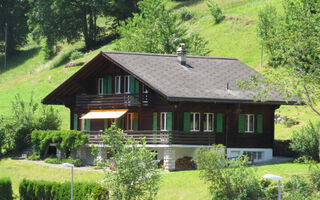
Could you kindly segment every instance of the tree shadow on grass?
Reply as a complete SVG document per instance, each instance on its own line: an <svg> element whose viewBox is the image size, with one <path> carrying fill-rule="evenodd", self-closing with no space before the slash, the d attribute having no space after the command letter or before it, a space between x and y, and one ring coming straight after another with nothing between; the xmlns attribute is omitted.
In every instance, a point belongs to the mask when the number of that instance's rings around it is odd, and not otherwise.
<svg viewBox="0 0 320 200"><path fill-rule="evenodd" d="M22 64L28 60L29 59L33 57L37 54L38 54L41 48L39 47L35 47L30 49L25 50L21 50L17 51L14 55L8 56L7 61L7 66L8 67L4 68L4 54L0 54L0 74L6 71L13 69L18 66Z"/></svg>
<svg viewBox="0 0 320 200"><path fill-rule="evenodd" d="M179 0L181 1L175 0L180 3L176 5L173 9L175 10L179 9L183 7L188 7L201 2L202 1L204 0L189 0L185 1Z"/></svg>

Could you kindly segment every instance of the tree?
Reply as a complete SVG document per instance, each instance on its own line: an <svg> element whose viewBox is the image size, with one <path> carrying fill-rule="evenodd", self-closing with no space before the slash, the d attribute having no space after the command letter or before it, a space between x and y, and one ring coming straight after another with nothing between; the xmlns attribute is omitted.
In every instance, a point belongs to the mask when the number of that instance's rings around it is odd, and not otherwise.
<svg viewBox="0 0 320 200"><path fill-rule="evenodd" d="M133 14L133 17L121 22L118 31L120 38L117 44L118 50L122 51L155 53L170 54L175 53L179 43L186 43L188 53L192 55L207 55L209 51L206 46L207 42L196 33L189 35L188 36L187 29L182 26L181 21L178 20L178 15L171 10L166 9L166 5L167 1L159 0L143 0L137 3L140 13Z"/></svg>
<svg viewBox="0 0 320 200"><path fill-rule="evenodd" d="M26 44L27 42L27 38L29 31L27 23L27 18L26 14L29 9L29 4L28 0L2 0L0 3L0 41L4 46L5 38L5 25L7 22L7 53L10 55L14 54L18 48Z"/></svg>
<svg viewBox="0 0 320 200"><path fill-rule="evenodd" d="M38 104L34 102L32 95L28 102L22 100L20 96L21 95L17 95L12 103L11 115L9 114L6 116L0 116L0 135L4 135L4 142L2 148L6 154L16 154L18 153L31 143L31 132L36 129L41 130L55 130L59 128L61 124L61 120L58 112L51 107L43 105L40 111Z"/></svg>
<svg viewBox="0 0 320 200"><path fill-rule="evenodd" d="M283 14L278 14L275 20L275 12L268 15L270 19L264 21L263 13L271 13L270 10L275 9L266 7L260 14L258 32L262 40L264 45L267 49L270 57L269 61L278 61L274 63L270 62L272 67L267 66L264 70L266 79L262 80L256 77L252 79L249 83L255 85L259 82L268 90L276 90L288 100L290 98L295 98L305 103L316 113L320 116L320 112L315 105L320 99L320 37L320 28L319 24L320 18L320 4L318 0L287 0L282 2ZM320 126L319 133L320 135Z"/></svg>
<svg viewBox="0 0 320 200"><path fill-rule="evenodd" d="M159 187L160 174L157 165L154 161L155 153L146 148L146 141L144 137L140 142L135 141L132 137L127 139L124 136L122 130L116 128L114 123L109 129L107 129L103 138L104 144L110 146L109 151L111 158L105 163L106 169L105 171L106 175L105 182L111 193L111 198L119 200L148 199L154 199L158 191Z"/></svg>

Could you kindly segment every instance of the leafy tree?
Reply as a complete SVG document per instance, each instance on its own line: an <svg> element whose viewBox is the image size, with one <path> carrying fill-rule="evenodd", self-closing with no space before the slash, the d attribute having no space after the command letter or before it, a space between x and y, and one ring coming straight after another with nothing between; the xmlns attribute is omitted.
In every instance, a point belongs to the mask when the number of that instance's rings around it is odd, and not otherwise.
<svg viewBox="0 0 320 200"><path fill-rule="evenodd" d="M266 7L260 14L259 27L258 31L265 46L269 51L272 68L267 66L264 70L265 80L255 76L249 81L244 81L244 85L263 85L262 90L269 91L275 90L282 94L286 100L293 98L304 102L316 113L320 116L320 112L315 105L320 99L320 28L319 24L320 18L320 3L316 0L286 0L282 2L283 13L276 16L270 16L277 14L270 11L273 9ZM269 18L260 17L268 13ZM272 63L274 59L278 62ZM274 19L277 19L275 24ZM320 126L319 133L320 135Z"/></svg>
<svg viewBox="0 0 320 200"><path fill-rule="evenodd" d="M29 32L26 13L28 12L29 8L29 4L28 0L2 0L0 3L0 41L4 46L5 38L5 23L7 23L7 44L8 42L7 51L8 54L14 54L17 49L27 43L27 36Z"/></svg>
<svg viewBox="0 0 320 200"><path fill-rule="evenodd" d="M137 2L140 0L111 0L110 5L109 12L108 10L109 14L110 15L114 17L118 20L124 20L127 18L132 16L132 12L133 13L138 11Z"/></svg>
<svg viewBox="0 0 320 200"><path fill-rule="evenodd" d="M210 12L213 17L215 21L215 24L219 24L220 23L224 20L225 16L224 16L222 11L218 4L217 4L215 0L207 0L207 5L210 11Z"/></svg>
<svg viewBox="0 0 320 200"><path fill-rule="evenodd" d="M120 27L118 28L118 32L121 38L118 42L118 50L124 51L137 52L160 53L165 53L170 54L175 53L179 43L186 43L189 54L194 55L207 55L209 51L206 46L207 42L198 35L199 34L194 33L189 36L186 28L182 26L181 22L178 18L177 14L172 11L167 9L166 6L167 1L159 0L143 0L138 2L138 7L141 13L135 13L132 18L128 18L127 20L120 22Z"/></svg>
<svg viewBox="0 0 320 200"><path fill-rule="evenodd" d="M145 138L138 142L131 138L127 139L125 138L121 129L117 129L114 124L108 129L107 129L103 137L104 143L110 146L110 152L111 156L109 161L106 162L107 169L105 168L106 177L105 182L110 191L112 199L122 200L143 199L154 199L158 191L159 187L160 174L156 164L154 161L155 153L146 148L146 142Z"/></svg>
<svg viewBox="0 0 320 200"><path fill-rule="evenodd" d="M30 145L31 139L31 132L36 129L48 130L49 129L58 129L61 124L61 120L56 110L51 108L53 107L43 106L39 112L39 108L38 104L33 101L32 95L29 102L23 101L19 95L17 95L12 103L11 115L9 114L6 116L0 116L0 135L5 135L4 142L2 146L6 154L15 154L19 152L28 145Z"/></svg>
<svg viewBox="0 0 320 200"><path fill-rule="evenodd" d="M252 199L260 199L265 197L261 183L257 176L252 168L247 167L248 163L248 158L245 156L240 156L238 160L235 161L227 159L225 154L221 152L224 147L221 145L214 145L213 148L214 149L201 147L196 152L196 158L195 158L198 168L200 171L200 177L206 181L209 185L209 189L212 199L229 199L227 200L235 199L239 200Z"/></svg>

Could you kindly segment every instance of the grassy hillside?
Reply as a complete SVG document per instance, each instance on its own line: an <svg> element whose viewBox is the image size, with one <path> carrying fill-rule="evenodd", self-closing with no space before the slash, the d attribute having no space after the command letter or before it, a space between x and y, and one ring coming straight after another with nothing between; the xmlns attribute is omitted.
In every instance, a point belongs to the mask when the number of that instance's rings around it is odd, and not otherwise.
<svg viewBox="0 0 320 200"><path fill-rule="evenodd" d="M268 2L275 3L277 6L279 1L273 0L218 0L227 18L220 25L214 25L213 20L209 12L205 1L197 0L192 0L181 2L170 2L169 6L173 8L178 12L183 6L188 8L193 12L194 17L185 23L190 32L195 31L200 33L205 39L209 41L210 56L235 57L256 70L260 71L261 46L256 34L256 27L258 11ZM10 103L15 94L19 93L23 98L28 99L32 93L38 102L65 80L77 71L81 67L64 68L70 54L74 50L80 49L85 45L81 42L71 45L62 44L64 50L49 61L45 61L38 45L33 43L23 48L18 56L9 59L9 69L0 75L0 114L8 113L10 109ZM287 128L283 125L276 125L276 138L284 139L288 138L292 130L296 129L309 120L315 119L316 115L308 108L301 106L297 109L292 106L283 106L277 111L284 115L297 118L302 123L292 128ZM115 44L110 44L93 51L87 52L84 57L78 60L86 62L94 57L100 50L112 50ZM63 128L69 128L69 110L61 106L55 106L59 109L63 122ZM3 63L3 56L0 55L0 63Z"/></svg>

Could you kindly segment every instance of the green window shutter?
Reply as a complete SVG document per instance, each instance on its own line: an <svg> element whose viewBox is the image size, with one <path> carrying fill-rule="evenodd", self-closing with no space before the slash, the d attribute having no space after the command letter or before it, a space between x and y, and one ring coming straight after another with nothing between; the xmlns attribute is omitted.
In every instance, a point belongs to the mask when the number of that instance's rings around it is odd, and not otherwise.
<svg viewBox="0 0 320 200"><path fill-rule="evenodd" d="M217 113L217 129L216 129L218 133L224 132L223 131L223 114L221 113Z"/></svg>
<svg viewBox="0 0 320 200"><path fill-rule="evenodd" d="M244 128L245 120L245 115L243 114L239 114L238 123L238 129L239 133L244 133L245 131L245 126Z"/></svg>
<svg viewBox="0 0 320 200"><path fill-rule="evenodd" d="M154 131L158 130L158 113L157 112L153 112L153 130L156 130Z"/></svg>
<svg viewBox="0 0 320 200"><path fill-rule="evenodd" d="M133 76L131 74L130 76L130 93L135 93L135 80Z"/></svg>
<svg viewBox="0 0 320 200"><path fill-rule="evenodd" d="M107 84L105 85L107 85L106 90L106 94L112 94L112 76L107 76L106 80Z"/></svg>
<svg viewBox="0 0 320 200"><path fill-rule="evenodd" d="M107 94L108 80L107 78L103 78L103 94Z"/></svg>
<svg viewBox="0 0 320 200"><path fill-rule="evenodd" d="M135 89L134 93L137 94L139 94L139 89L140 91L139 85L139 81L135 79Z"/></svg>
<svg viewBox="0 0 320 200"><path fill-rule="evenodd" d="M189 132L190 130L190 112L184 112L184 125L182 126L184 126L183 130L186 132Z"/></svg>
<svg viewBox="0 0 320 200"><path fill-rule="evenodd" d="M78 130L78 115L76 114L74 114L74 121L73 128L74 130Z"/></svg>
<svg viewBox="0 0 320 200"><path fill-rule="evenodd" d="M167 129L168 131L172 131L172 112L167 112L167 120L166 118L167 122Z"/></svg>
<svg viewBox="0 0 320 200"><path fill-rule="evenodd" d="M104 130L108 129L109 128L108 125L109 120L108 119L104 119Z"/></svg>
<svg viewBox="0 0 320 200"><path fill-rule="evenodd" d="M124 116L122 116L116 119L116 127L122 129L124 129Z"/></svg>
<svg viewBox="0 0 320 200"><path fill-rule="evenodd" d="M263 133L263 115L262 114L258 114L257 117L257 133Z"/></svg>
<svg viewBox="0 0 320 200"><path fill-rule="evenodd" d="M90 119L86 119L85 122L85 129L86 131L90 131L91 129L91 120Z"/></svg>
<svg viewBox="0 0 320 200"><path fill-rule="evenodd" d="M138 129L138 113L134 113L133 126L133 130L137 131Z"/></svg>

